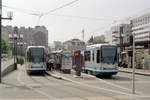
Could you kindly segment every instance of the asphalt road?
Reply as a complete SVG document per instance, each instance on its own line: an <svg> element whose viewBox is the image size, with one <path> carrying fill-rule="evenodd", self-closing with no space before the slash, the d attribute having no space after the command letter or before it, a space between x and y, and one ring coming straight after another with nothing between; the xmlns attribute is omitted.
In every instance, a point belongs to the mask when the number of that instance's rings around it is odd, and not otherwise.
<svg viewBox="0 0 150 100"><path fill-rule="evenodd" d="M149 87L150 81L150 77L137 75L136 78L136 89L137 91L135 95L131 95L131 82L132 82L131 78L131 74L125 73L120 73L117 75L111 78L106 78L102 79L98 78L88 75L82 74L83 78L74 78L73 75L63 74L58 74L69 80L66 80L56 79L52 77L47 74L43 75L27 75L25 71L24 66L19 66L18 70L13 72L2 79L3 83L0 86L0 100L52 100L150 100L150 85Z"/></svg>

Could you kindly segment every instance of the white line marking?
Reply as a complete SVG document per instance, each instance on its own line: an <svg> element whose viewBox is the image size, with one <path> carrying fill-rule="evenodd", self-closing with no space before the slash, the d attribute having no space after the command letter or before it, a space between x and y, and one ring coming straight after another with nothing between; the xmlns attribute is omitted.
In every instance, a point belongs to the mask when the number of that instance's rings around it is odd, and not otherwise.
<svg viewBox="0 0 150 100"><path fill-rule="evenodd" d="M60 100L56 98L55 97L51 96L50 95L45 93L45 92L38 90L30 86L29 86L22 81L21 79L21 75L23 71L23 67L21 67L21 71L20 69L18 76L17 77L18 82L22 85L26 86L26 87L31 89L32 90L45 96L49 98L49 99L56 100Z"/></svg>
<svg viewBox="0 0 150 100"><path fill-rule="evenodd" d="M95 77L97 81L98 80L99 80L109 85L120 88L121 89L127 90L127 91L131 92L132 90L128 88L123 87L119 85L111 83L111 82L106 81L102 79L99 79L94 76ZM142 92L136 91L136 93L145 94ZM92 75L90 75L82 73L83 74L88 76L93 77Z"/></svg>
<svg viewBox="0 0 150 100"><path fill-rule="evenodd" d="M74 81L68 78L60 76L63 77L61 78L67 80L71 82L85 86L92 88L94 88L107 91L119 94L121 94L134 97L150 97L150 96L144 96L132 94L127 93L119 91L108 89L104 88L91 85L83 83L76 81Z"/></svg>

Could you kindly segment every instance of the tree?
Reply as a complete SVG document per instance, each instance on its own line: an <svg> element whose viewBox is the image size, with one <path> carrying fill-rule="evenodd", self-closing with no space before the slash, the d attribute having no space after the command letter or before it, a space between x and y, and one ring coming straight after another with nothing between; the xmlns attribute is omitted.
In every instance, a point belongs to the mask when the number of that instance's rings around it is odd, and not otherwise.
<svg viewBox="0 0 150 100"><path fill-rule="evenodd" d="M93 39L94 41L93 37L92 35L88 41L88 43L93 43Z"/></svg>
<svg viewBox="0 0 150 100"><path fill-rule="evenodd" d="M94 38L92 35L88 41L88 43L96 44L101 43L106 43L105 38L105 36L103 35L99 35L101 36L95 36Z"/></svg>
<svg viewBox="0 0 150 100"><path fill-rule="evenodd" d="M9 49L9 47L5 40L2 40L2 44L1 47L2 53L7 53Z"/></svg>
<svg viewBox="0 0 150 100"><path fill-rule="evenodd" d="M105 40L105 36L103 35L98 36L94 37L93 43L97 44L100 43L105 43L106 41Z"/></svg>

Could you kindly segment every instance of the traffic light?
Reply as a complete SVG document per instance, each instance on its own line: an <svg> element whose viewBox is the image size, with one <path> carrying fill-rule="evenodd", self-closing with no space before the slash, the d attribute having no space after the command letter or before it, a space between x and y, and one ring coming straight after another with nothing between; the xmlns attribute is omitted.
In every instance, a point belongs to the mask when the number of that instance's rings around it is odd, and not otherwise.
<svg viewBox="0 0 150 100"><path fill-rule="evenodd" d="M130 40L129 44L132 45L133 45L133 35L130 36Z"/></svg>

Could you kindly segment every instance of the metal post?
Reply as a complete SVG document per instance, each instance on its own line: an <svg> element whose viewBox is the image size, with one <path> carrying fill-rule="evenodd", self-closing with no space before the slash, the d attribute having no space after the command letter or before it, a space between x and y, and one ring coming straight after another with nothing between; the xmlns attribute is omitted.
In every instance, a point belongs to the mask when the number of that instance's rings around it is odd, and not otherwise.
<svg viewBox="0 0 150 100"><path fill-rule="evenodd" d="M2 52L1 47L1 34L2 36L1 31L1 21L2 9L2 0L0 0L0 14L1 12L0 17L0 84L2 80L1 77L2 79L1 72L1 57L2 59L1 54L1 50Z"/></svg>
<svg viewBox="0 0 150 100"><path fill-rule="evenodd" d="M132 46L133 52L132 65L132 93L135 94L135 36L133 32L133 48Z"/></svg>
<svg viewBox="0 0 150 100"><path fill-rule="evenodd" d="M14 42L14 50L13 55L14 53L14 67L16 70L15 58L16 53L15 52L15 38L13 36Z"/></svg>
<svg viewBox="0 0 150 100"><path fill-rule="evenodd" d="M150 58L150 32L149 34L149 39L148 48L149 60ZM150 73L150 60L148 64L149 65L149 69L148 67Z"/></svg>
<svg viewBox="0 0 150 100"><path fill-rule="evenodd" d="M121 54L123 50L123 35L122 37L123 31L123 26L121 26L120 29L120 37L119 35L120 41L120 54L121 64L123 59L122 57L122 54Z"/></svg>
<svg viewBox="0 0 150 100"><path fill-rule="evenodd" d="M19 44L17 44L18 42L16 37L16 66L18 62L17 59L18 47L17 45Z"/></svg>

